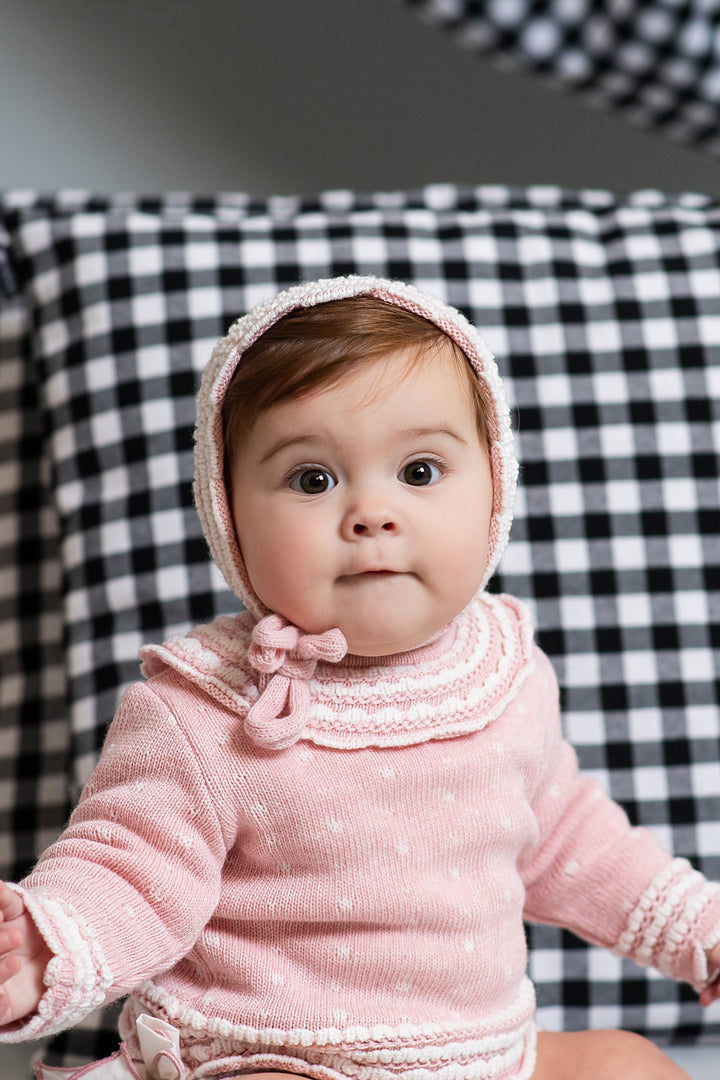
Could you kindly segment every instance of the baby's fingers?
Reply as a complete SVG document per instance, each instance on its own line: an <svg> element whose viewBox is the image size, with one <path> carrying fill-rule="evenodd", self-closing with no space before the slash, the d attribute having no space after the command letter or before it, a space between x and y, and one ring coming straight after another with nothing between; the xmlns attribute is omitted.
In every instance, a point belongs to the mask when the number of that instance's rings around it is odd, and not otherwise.
<svg viewBox="0 0 720 1080"><path fill-rule="evenodd" d="M15 954L11 953L0 958L0 984L5 982L20 972L22 965L21 959ZM2 1000L2 994L0 994L0 1003Z"/></svg>
<svg viewBox="0 0 720 1080"><path fill-rule="evenodd" d="M0 881L0 922L6 921L10 921L22 915L26 909L20 896L14 891L8 887L6 883Z"/></svg>
<svg viewBox="0 0 720 1080"><path fill-rule="evenodd" d="M0 958L12 953L21 948L24 943L24 934L18 929L8 929L4 928L0 930Z"/></svg>

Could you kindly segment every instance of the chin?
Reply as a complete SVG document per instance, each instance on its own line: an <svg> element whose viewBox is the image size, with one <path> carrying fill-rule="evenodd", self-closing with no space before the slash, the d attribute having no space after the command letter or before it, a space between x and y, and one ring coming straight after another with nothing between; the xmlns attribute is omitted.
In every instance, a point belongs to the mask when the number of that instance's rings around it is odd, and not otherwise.
<svg viewBox="0 0 720 1080"><path fill-rule="evenodd" d="M380 641L376 639L363 638L359 639L350 634L345 635L348 642L348 653L358 656L371 658L376 657L388 656L399 653L409 652L428 642L442 627L437 630L433 630L421 636L400 634L391 638Z"/></svg>

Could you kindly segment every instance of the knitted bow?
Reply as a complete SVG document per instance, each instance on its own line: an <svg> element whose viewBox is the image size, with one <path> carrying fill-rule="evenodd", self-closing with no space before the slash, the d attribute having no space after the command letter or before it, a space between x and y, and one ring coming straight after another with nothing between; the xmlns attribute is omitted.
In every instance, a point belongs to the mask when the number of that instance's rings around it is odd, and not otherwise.
<svg viewBox="0 0 720 1080"><path fill-rule="evenodd" d="M248 651L249 662L262 676L260 697L251 708L245 720L245 731L255 743L266 749L279 750L294 744L301 736L308 718L310 699L308 683L314 672L318 659L338 663L347 653L347 643L340 629L333 629L318 635L306 634L293 624L276 614L270 614L256 624Z"/></svg>

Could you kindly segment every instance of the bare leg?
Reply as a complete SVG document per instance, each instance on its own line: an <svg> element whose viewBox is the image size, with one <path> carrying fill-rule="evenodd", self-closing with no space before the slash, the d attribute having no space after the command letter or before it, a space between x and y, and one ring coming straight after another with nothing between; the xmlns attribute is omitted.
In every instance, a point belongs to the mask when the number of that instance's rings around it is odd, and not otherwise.
<svg viewBox="0 0 720 1080"><path fill-rule="evenodd" d="M270 1071L272 1072L233 1074L233 1077L244 1080L288 1080L288 1078L298 1078L298 1080L310 1080L303 1074L298 1074L290 1072ZM221 1078L221 1080L233 1080L229 1077L227 1078Z"/></svg>
<svg viewBox="0 0 720 1080"><path fill-rule="evenodd" d="M541 1032L538 1036L537 1061L532 1080L690 1080L687 1074L650 1041L629 1032L609 1030L557 1033ZM284 1072L264 1072L246 1075L248 1080L287 1080L303 1075Z"/></svg>
<svg viewBox="0 0 720 1080"><path fill-rule="evenodd" d="M640 1036L624 1031L601 1030L572 1033L559 1033L541 1032L538 1036L537 1064L531 1080L635 1080L690 1080L689 1075L652 1043Z"/></svg>

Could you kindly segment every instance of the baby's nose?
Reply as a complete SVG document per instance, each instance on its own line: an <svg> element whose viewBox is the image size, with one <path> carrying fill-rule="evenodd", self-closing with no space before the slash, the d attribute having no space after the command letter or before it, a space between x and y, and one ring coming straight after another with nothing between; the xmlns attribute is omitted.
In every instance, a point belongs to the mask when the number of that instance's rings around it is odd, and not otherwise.
<svg viewBox="0 0 720 1080"><path fill-rule="evenodd" d="M376 520L369 520L366 514L362 520L357 520L353 525L353 532L355 536L372 535L376 535L384 531L391 533L397 531L397 525L395 521L391 520L381 520L385 515Z"/></svg>

